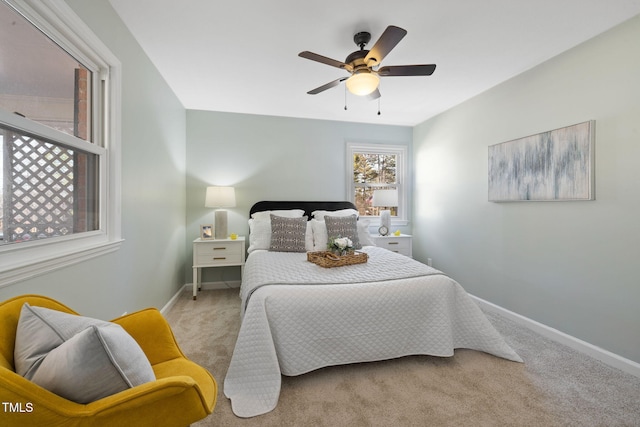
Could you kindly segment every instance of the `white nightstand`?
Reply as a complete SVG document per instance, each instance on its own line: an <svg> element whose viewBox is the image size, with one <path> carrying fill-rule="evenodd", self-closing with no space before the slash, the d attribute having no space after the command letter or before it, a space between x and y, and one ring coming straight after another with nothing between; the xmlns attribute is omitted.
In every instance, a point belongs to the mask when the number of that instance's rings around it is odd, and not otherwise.
<svg viewBox="0 0 640 427"><path fill-rule="evenodd" d="M196 300L197 296L197 292L200 287L200 269L210 267L241 266L241 278L245 261L245 236L239 236L234 240L229 238L225 239L210 239L205 240L198 238L193 241L193 299Z"/></svg>
<svg viewBox="0 0 640 427"><path fill-rule="evenodd" d="M385 236L373 235L372 234L372 238L376 246L381 247L406 256L412 257L412 235L406 235L402 234L399 236L392 235Z"/></svg>

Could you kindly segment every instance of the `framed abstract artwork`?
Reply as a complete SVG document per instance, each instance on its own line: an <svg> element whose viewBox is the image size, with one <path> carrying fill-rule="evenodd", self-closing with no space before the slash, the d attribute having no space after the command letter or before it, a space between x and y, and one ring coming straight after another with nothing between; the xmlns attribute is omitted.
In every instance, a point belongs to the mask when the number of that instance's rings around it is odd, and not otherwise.
<svg viewBox="0 0 640 427"><path fill-rule="evenodd" d="M595 150L595 122L593 120L494 145L488 147L488 200L494 202L529 201L567 201L594 200Z"/></svg>

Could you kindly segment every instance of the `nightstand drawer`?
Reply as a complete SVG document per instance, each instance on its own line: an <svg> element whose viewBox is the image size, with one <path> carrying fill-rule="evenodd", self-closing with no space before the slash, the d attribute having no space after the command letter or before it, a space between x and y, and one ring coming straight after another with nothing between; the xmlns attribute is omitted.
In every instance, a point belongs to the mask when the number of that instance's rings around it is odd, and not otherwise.
<svg viewBox="0 0 640 427"><path fill-rule="evenodd" d="M242 263L241 254L232 254L220 252L218 253L214 253L198 254L196 258L196 265L204 265L213 266L219 264L226 264L231 263L238 264Z"/></svg>
<svg viewBox="0 0 640 427"><path fill-rule="evenodd" d="M407 235L402 235L398 236L372 236L374 242L376 246L384 248L394 252L402 254L411 257L412 255L412 240L411 236Z"/></svg>
<svg viewBox="0 0 640 427"><path fill-rule="evenodd" d="M390 250L398 252L399 251L408 249L410 245L409 239L399 238L387 238L385 239L379 239L376 241L376 245Z"/></svg>
<svg viewBox="0 0 640 427"><path fill-rule="evenodd" d="M234 263L240 264L242 261L242 244L239 242L233 242L226 241L222 242L202 242L195 245L194 262L197 265L210 265Z"/></svg>

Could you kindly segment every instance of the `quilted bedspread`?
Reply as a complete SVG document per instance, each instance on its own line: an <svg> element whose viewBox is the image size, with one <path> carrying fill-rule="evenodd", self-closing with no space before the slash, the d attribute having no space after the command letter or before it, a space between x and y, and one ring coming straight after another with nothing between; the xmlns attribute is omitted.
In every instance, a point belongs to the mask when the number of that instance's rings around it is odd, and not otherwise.
<svg viewBox="0 0 640 427"><path fill-rule="evenodd" d="M466 348L486 352L509 360L522 362L521 358L511 349L460 285L439 271L405 257L380 248L364 247L370 257L369 263L328 269L306 262L306 254L255 252L250 255L246 263L241 292L244 310L242 322L232 359L224 383L224 393L231 400L233 412L239 417L252 417L274 410L279 397L282 375L298 375L326 366L382 360L417 354L448 357L454 355L454 348Z"/></svg>

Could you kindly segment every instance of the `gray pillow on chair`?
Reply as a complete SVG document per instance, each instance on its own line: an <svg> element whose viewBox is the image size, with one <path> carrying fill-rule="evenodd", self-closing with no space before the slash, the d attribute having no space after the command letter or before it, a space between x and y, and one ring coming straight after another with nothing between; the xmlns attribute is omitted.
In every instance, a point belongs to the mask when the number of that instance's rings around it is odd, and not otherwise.
<svg viewBox="0 0 640 427"><path fill-rule="evenodd" d="M155 380L155 374L146 356L138 344L121 326L117 324L40 307L23 304L17 330L14 357L17 373L50 391L78 403L88 403L138 385Z"/></svg>

